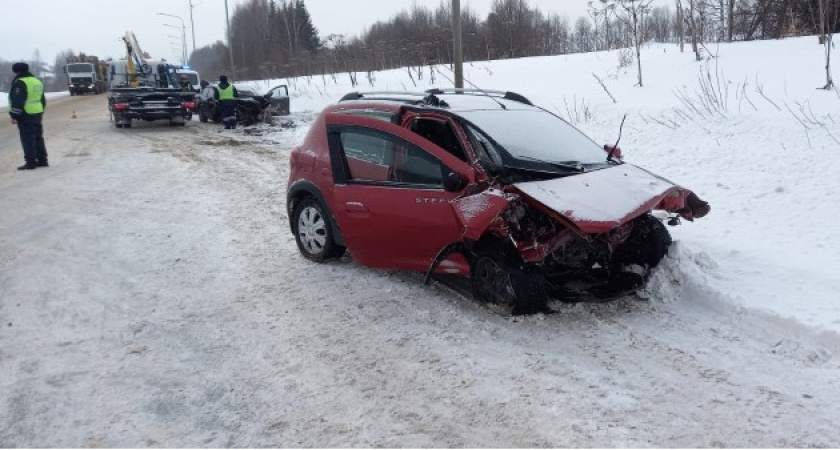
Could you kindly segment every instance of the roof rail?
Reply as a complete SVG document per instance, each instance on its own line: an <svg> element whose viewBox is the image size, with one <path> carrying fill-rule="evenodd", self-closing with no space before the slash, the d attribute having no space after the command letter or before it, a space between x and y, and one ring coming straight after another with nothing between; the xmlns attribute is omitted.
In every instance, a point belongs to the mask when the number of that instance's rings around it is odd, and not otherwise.
<svg viewBox="0 0 840 450"><path fill-rule="evenodd" d="M425 98L428 94L420 92L394 91L382 91L360 92L352 92L345 95L340 99L340 102L365 99L388 100L405 100L405 97L414 96L419 97L418 100Z"/></svg>
<svg viewBox="0 0 840 450"><path fill-rule="evenodd" d="M533 103L528 99L522 95L514 92L490 90L453 88L434 88L426 91L426 93L431 95L450 94L461 94L487 96L496 96L505 99L533 106Z"/></svg>

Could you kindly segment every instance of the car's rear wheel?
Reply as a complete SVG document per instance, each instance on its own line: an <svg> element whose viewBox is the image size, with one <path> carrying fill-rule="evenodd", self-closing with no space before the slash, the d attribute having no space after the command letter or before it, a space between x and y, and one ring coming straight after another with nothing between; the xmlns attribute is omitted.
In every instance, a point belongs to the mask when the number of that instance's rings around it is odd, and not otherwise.
<svg viewBox="0 0 840 450"><path fill-rule="evenodd" d="M474 296L478 300L487 304L494 310L503 314L530 314L545 311L547 303L547 287L545 277L539 273L529 273L520 267L518 256L498 245L490 245L478 251L472 265L472 280Z"/></svg>
<svg viewBox="0 0 840 450"><path fill-rule="evenodd" d="M303 256L313 261L322 262L332 258L339 258L345 253L345 248L336 244L326 210L318 201L311 197L307 197L299 202L294 209L292 218L295 237L298 247Z"/></svg>

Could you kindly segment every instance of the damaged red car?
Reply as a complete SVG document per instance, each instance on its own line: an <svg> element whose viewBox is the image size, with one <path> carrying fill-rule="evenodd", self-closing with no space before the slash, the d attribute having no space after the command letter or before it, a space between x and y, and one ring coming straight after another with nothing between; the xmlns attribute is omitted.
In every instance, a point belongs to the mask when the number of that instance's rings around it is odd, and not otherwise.
<svg viewBox="0 0 840 450"><path fill-rule="evenodd" d="M655 209L667 212L670 224L705 216L710 206L688 190L642 168L623 162L618 148L599 145L564 120L515 93L466 90L433 90L423 93L352 93L323 111L314 122L303 143L291 152L287 204L291 228L302 256L317 262L340 257L349 251L355 261L363 266L425 272L428 277L459 280L476 298L510 314L542 311L550 299L573 300L608 299L643 287L649 273L665 255L672 240L663 222L652 214Z"/></svg>

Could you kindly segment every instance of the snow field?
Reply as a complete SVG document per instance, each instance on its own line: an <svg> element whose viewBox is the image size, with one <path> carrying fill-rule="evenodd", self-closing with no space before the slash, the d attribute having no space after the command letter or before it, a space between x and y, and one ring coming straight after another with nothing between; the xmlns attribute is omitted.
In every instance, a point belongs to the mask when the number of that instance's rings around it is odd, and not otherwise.
<svg viewBox="0 0 840 450"><path fill-rule="evenodd" d="M637 87L636 66L619 67L619 51L472 63L465 65L466 78L483 89L517 91L541 106L565 118L600 143L615 143L622 118L627 115L621 142L626 161L640 165L693 190L713 205L710 216L669 230L686 251L703 255L708 282L735 304L770 312L819 329L840 331L840 277L835 273L840 264L840 242L834 231L840 214L832 206L840 189L840 165L831 162L840 144L840 92L816 89L825 84L823 50L812 37L709 46L712 56L696 63L689 47L684 54L674 45L650 45L642 51L644 87ZM365 73L358 73L359 86L353 88L346 74L253 82L265 89L282 82L290 84L293 110L316 112L351 91L394 90L418 91L451 84L452 73L446 66L435 66L434 84L428 67L419 81L416 67L411 78L406 69L371 73L372 84ZM716 101L718 108L702 106ZM835 57L832 68L840 66Z"/></svg>

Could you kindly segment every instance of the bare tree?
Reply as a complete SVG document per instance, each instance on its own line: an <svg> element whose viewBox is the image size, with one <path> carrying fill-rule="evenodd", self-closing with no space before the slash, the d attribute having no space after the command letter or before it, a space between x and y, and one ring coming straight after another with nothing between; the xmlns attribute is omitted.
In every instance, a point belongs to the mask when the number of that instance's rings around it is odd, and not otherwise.
<svg viewBox="0 0 840 450"><path fill-rule="evenodd" d="M838 7L837 2L833 2L829 0L818 0L819 28L820 41L824 47L825 59L826 83L823 89L830 90L834 88L834 84L831 71L831 59L833 47L833 36L835 31L840 23L840 7Z"/></svg>
<svg viewBox="0 0 840 450"><path fill-rule="evenodd" d="M645 16L650 13L652 0L618 0L619 6L624 10L624 14L618 16L630 26L632 40L635 47L636 55L638 79L638 85L643 88L643 82L641 56L640 48L644 38L641 24Z"/></svg>
<svg viewBox="0 0 840 450"><path fill-rule="evenodd" d="M733 40L734 25L735 21L734 20L734 16L735 6L736 0L728 0L728 42L732 42Z"/></svg>
<svg viewBox="0 0 840 450"><path fill-rule="evenodd" d="M615 0L590 0L588 3L588 13L593 22L595 38L603 44L598 46L598 49L608 50L612 49L614 40L612 30L611 16L615 16L616 10ZM602 40L598 39L598 28L601 23L603 23L604 36Z"/></svg>
<svg viewBox="0 0 840 450"><path fill-rule="evenodd" d="M676 10L677 18L676 16L677 24L677 30L680 48L680 52L684 52L685 31L684 26L684 17L682 4L682 0L676 0Z"/></svg>
<svg viewBox="0 0 840 450"><path fill-rule="evenodd" d="M689 19L688 19L691 30L692 36L692 49L695 54L696 61L700 61L702 59L700 51L699 38L698 22L695 15L695 7L698 0L689 0Z"/></svg>

